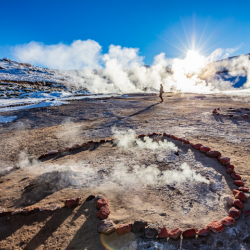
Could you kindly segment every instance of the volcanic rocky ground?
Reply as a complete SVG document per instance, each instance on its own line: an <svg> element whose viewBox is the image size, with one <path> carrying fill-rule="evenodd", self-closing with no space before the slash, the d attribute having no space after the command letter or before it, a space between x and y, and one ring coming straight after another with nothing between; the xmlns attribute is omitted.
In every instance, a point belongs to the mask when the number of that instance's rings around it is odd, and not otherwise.
<svg viewBox="0 0 250 250"><path fill-rule="evenodd" d="M120 236L115 232L110 235L100 235L97 231L96 202L84 200L89 196L101 194L107 198L111 211L109 218L116 224L127 223L140 219L146 220L151 224L169 229L177 228L186 229L192 227L200 229L213 220L220 220L227 216L228 209L222 199L228 195L233 196L232 190L236 188L231 177L217 159L208 158L202 153L190 146L163 136L154 136L151 141L145 142L145 148L140 147L142 139L132 139L130 147L123 147L121 144L126 138L99 145L94 145L48 157L40 162L36 160L40 155L53 150L92 140L108 139L114 137L114 130L122 131L133 130L136 134L156 132L161 133L166 132L189 140L194 143L200 143L221 152L223 156L229 156L236 172L240 174L246 186L250 185L249 170L250 118L243 118L242 114L249 114L248 98L243 98L219 95L174 94L164 93L164 103L160 103L156 95L140 95L132 94L125 97L115 97L104 100L72 101L69 105L7 112L3 115L19 117L14 122L3 124L0 128L1 137L0 144L1 175L0 179L1 207L7 210L12 210L32 205L41 206L52 204L63 205L65 198L81 197L80 205L74 209L62 208L56 211L46 211L28 215L18 215L0 218L0 249L105 249L104 244L112 249L250 249L250 218L241 216L232 227L226 227L224 232L196 238L172 240L150 240L131 233ZM193 180L189 175L183 179L183 164L187 165L201 179ZM7 172L2 169L11 166L18 166L17 170ZM220 115L212 114L213 108L221 108ZM160 146L164 140L168 140L170 147ZM243 211L250 208L250 204L248 200L244 205ZM173 170L180 173L180 179L174 177Z"/></svg>

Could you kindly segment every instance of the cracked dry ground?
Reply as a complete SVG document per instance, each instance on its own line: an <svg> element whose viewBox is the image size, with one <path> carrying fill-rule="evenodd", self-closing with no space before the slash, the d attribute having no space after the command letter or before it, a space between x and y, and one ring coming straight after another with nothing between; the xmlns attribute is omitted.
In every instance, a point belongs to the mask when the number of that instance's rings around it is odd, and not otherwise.
<svg viewBox="0 0 250 250"><path fill-rule="evenodd" d="M15 122L0 126L1 139L0 144L1 150L0 154L1 168L12 166L18 163L20 152L24 151L31 157L37 157L49 151L78 143L112 137L112 126L122 130L133 129L137 134L153 132L164 132L187 138L194 143L200 143L221 152L225 156L229 156L236 170L243 178L245 185L249 186L250 179L248 162L250 162L249 149L250 129L249 124L250 118L242 118L242 114L249 113L247 99L233 98L228 96L216 95L174 94L164 93L165 102L160 104L157 96L130 95L126 98L112 98L104 100L86 101L73 101L69 104L55 107L9 112L3 115L8 116L19 116ZM95 188L78 188L68 187L53 193L44 191L39 197L26 196L25 187L29 186L36 172L35 168L31 173L21 169L1 177L0 183L1 199L1 207L12 209L27 206L32 204L41 205L57 203L62 204L65 199L78 196L82 197L81 205L73 210L63 208L54 212L44 212L27 216L18 215L9 219L1 218L0 235L0 249L105 249L101 243L100 236L97 232L96 227L97 221L95 204L84 202L85 198L91 194L97 194ZM224 232L217 235L211 233L209 236L202 238L178 240L163 240L158 242L166 249L250 249L250 218L241 217L236 223L236 228L227 228ZM153 243L139 237L135 239L130 235L118 238L122 241L136 241L137 249L143 249ZM86 159L90 157L99 158L98 152L90 149L78 154L79 158ZM116 209L117 196L104 193L109 199L111 209ZM75 159L75 154L70 153L58 161ZM155 203L160 192L153 191L151 203ZM220 116L213 115L211 111L217 107L221 108ZM245 210L250 208L250 204L248 200L244 206ZM229 189L234 189L233 185L229 185ZM228 114L234 114L231 119ZM229 106L235 109L229 110Z"/></svg>

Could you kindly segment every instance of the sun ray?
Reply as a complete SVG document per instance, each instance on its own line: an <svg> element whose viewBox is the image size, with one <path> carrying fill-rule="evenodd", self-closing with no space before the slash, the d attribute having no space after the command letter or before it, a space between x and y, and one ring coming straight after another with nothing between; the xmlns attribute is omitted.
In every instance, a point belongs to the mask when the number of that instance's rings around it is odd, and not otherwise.
<svg viewBox="0 0 250 250"><path fill-rule="evenodd" d="M197 50L200 51L199 47L204 34L209 21L211 16L210 15L206 23L201 36L199 42L197 46Z"/></svg>
<svg viewBox="0 0 250 250"><path fill-rule="evenodd" d="M166 42L180 51L184 53L185 53L187 52L179 48L173 44L166 40L162 37L158 35L157 36Z"/></svg>
<svg viewBox="0 0 250 250"><path fill-rule="evenodd" d="M174 32L170 27L170 29L172 32L176 37L185 49L188 50L188 49L185 45L180 39Z"/></svg>
<svg viewBox="0 0 250 250"><path fill-rule="evenodd" d="M189 46L191 48L189 40L184 26L182 19L180 18L184 32Z"/></svg>

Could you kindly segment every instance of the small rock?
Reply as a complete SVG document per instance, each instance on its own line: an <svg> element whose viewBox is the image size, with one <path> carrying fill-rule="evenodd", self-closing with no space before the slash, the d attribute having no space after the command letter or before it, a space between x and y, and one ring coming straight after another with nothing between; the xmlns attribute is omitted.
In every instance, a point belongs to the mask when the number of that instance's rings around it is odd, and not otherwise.
<svg viewBox="0 0 250 250"><path fill-rule="evenodd" d="M239 199L235 199L233 203L233 205L240 209L241 209L245 206L244 205Z"/></svg>
<svg viewBox="0 0 250 250"><path fill-rule="evenodd" d="M216 158L222 155L221 154L219 151L207 151L206 154L207 156L212 158Z"/></svg>
<svg viewBox="0 0 250 250"><path fill-rule="evenodd" d="M116 229L117 233L120 235L131 232L132 226L132 224L123 224L119 225Z"/></svg>
<svg viewBox="0 0 250 250"><path fill-rule="evenodd" d="M177 229L173 229L169 231L168 232L168 236L173 239L177 239L179 236L180 238L180 236L182 232L180 229L181 228L175 228Z"/></svg>
<svg viewBox="0 0 250 250"><path fill-rule="evenodd" d="M97 208L99 209L103 206L108 205L108 203L106 199L105 198L101 198L97 200Z"/></svg>
<svg viewBox="0 0 250 250"><path fill-rule="evenodd" d="M110 210L108 206L107 205L103 205L105 206L102 206L100 210L98 211L96 215L98 215L96 216L102 220L105 219L107 219L110 213Z"/></svg>
<svg viewBox="0 0 250 250"><path fill-rule="evenodd" d="M57 154L58 152L58 150L53 150L47 153L49 155Z"/></svg>
<svg viewBox="0 0 250 250"><path fill-rule="evenodd" d="M234 183L235 184L238 186L243 186L244 185L243 181L239 180L235 180Z"/></svg>
<svg viewBox="0 0 250 250"><path fill-rule="evenodd" d="M86 199L86 201L90 201L96 198L95 197L94 195L89 195Z"/></svg>
<svg viewBox="0 0 250 250"><path fill-rule="evenodd" d="M245 114L244 113L243 118L248 118L248 116L249 115Z"/></svg>
<svg viewBox="0 0 250 250"><path fill-rule="evenodd" d="M158 228L154 225L149 225L145 230L144 232L144 236L147 238L154 239L157 237L158 233Z"/></svg>
<svg viewBox="0 0 250 250"><path fill-rule="evenodd" d="M238 189L241 191L245 192L249 192L249 188L245 187L239 187Z"/></svg>
<svg viewBox="0 0 250 250"><path fill-rule="evenodd" d="M27 215L39 212L40 210L40 208L39 207L29 206L31 207L26 207L23 209L22 210L21 214L26 215Z"/></svg>
<svg viewBox="0 0 250 250"><path fill-rule="evenodd" d="M207 228L204 228L198 231L197 234L200 236L205 236L209 235L210 231L209 227L205 227Z"/></svg>
<svg viewBox="0 0 250 250"><path fill-rule="evenodd" d="M184 139L181 141L185 144L190 144L190 141L185 139Z"/></svg>
<svg viewBox="0 0 250 250"><path fill-rule="evenodd" d="M203 144L193 144L189 143L193 146L192 147L198 150L200 150L200 149L202 145Z"/></svg>
<svg viewBox="0 0 250 250"><path fill-rule="evenodd" d="M235 220L231 217L224 217L226 218L222 219L221 224L223 224L223 225L227 226L231 225L235 223Z"/></svg>
<svg viewBox="0 0 250 250"><path fill-rule="evenodd" d="M158 238L167 238L168 236L168 232L166 228L167 227L163 227L158 235Z"/></svg>
<svg viewBox="0 0 250 250"><path fill-rule="evenodd" d="M233 115L231 114L227 115L230 117L233 117Z"/></svg>
<svg viewBox="0 0 250 250"><path fill-rule="evenodd" d="M226 169L230 169L234 170L234 165L228 165L227 164Z"/></svg>
<svg viewBox="0 0 250 250"><path fill-rule="evenodd" d="M242 201L243 202L247 201L245 200L247 199L245 194L241 191L239 192L235 195L235 199L238 199Z"/></svg>
<svg viewBox="0 0 250 250"><path fill-rule="evenodd" d="M143 134L141 134L136 137L140 138L145 137L147 135Z"/></svg>
<svg viewBox="0 0 250 250"><path fill-rule="evenodd" d="M236 193L240 192L240 190L234 189L233 192L234 194L238 194Z"/></svg>
<svg viewBox="0 0 250 250"><path fill-rule="evenodd" d="M219 156L218 158L221 163L221 164L227 166L225 165L230 165L230 158L225 156Z"/></svg>
<svg viewBox="0 0 250 250"><path fill-rule="evenodd" d="M65 202L65 206L68 208L73 208L79 205L80 199L82 198L78 197L77 198L67 199Z"/></svg>
<svg viewBox="0 0 250 250"><path fill-rule="evenodd" d="M147 222L141 219L142 220L135 221L132 227L132 232L137 233L139 233L143 231L147 225Z"/></svg>
<svg viewBox="0 0 250 250"><path fill-rule="evenodd" d="M231 175L232 178L236 180L241 180L241 176L237 174L234 172L232 172Z"/></svg>
<svg viewBox="0 0 250 250"><path fill-rule="evenodd" d="M205 146L201 146L200 149L201 152L205 153L211 150L209 147Z"/></svg>
<svg viewBox="0 0 250 250"><path fill-rule="evenodd" d="M229 174L230 174L234 172L234 170L230 168L229 168L225 171Z"/></svg>
<svg viewBox="0 0 250 250"><path fill-rule="evenodd" d="M182 232L182 236L186 238L190 237L194 237L196 234L196 229L194 228L190 228L192 229L188 229Z"/></svg>
<svg viewBox="0 0 250 250"><path fill-rule="evenodd" d="M170 139L171 138L175 140L179 140L177 139L179 138L173 135L170 135Z"/></svg>
<svg viewBox="0 0 250 250"><path fill-rule="evenodd" d="M214 221L212 222L207 225L212 232L216 233L224 231L224 227L221 223L217 221Z"/></svg>
<svg viewBox="0 0 250 250"><path fill-rule="evenodd" d="M241 210L237 209L239 208L231 207L233 208L230 208L228 216L234 218L234 219L238 219L239 218L241 214Z"/></svg>
<svg viewBox="0 0 250 250"><path fill-rule="evenodd" d="M99 233L108 234L109 234L115 231L116 230L115 225L112 220L108 219L104 219L104 220L98 222L98 227L97 225L98 231Z"/></svg>

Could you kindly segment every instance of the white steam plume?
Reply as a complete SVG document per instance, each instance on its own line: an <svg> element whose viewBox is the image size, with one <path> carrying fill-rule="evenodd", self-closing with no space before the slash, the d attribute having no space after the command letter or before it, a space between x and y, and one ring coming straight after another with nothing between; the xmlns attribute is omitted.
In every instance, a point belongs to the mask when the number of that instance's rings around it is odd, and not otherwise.
<svg viewBox="0 0 250 250"><path fill-rule="evenodd" d="M59 75L63 75L69 83L88 88L91 93L124 93L146 91L155 92L159 90L160 84L163 84L165 92L170 91L186 92L205 93L217 92L223 90L236 90L233 86L234 82L226 81L226 77L231 76L249 76L249 56L241 56L236 58L213 62L227 57L232 53L236 51L239 47L227 49L216 49L212 54L207 57L200 55L194 51L188 51L186 58L182 59L179 58L171 59L166 58L164 53L155 56L154 61L151 67L147 67L143 65L143 57L139 55L139 49L110 45L108 53L104 54L101 53L101 46L96 42L92 40L82 41L78 40L69 45L66 45L61 43L56 45L45 45L41 43L31 42L28 44L16 46L13 51L15 56L18 60L46 66L52 68L62 70L57 72ZM228 76L216 74L225 68L229 69ZM242 88L246 89L250 88L250 83L248 79Z"/></svg>

